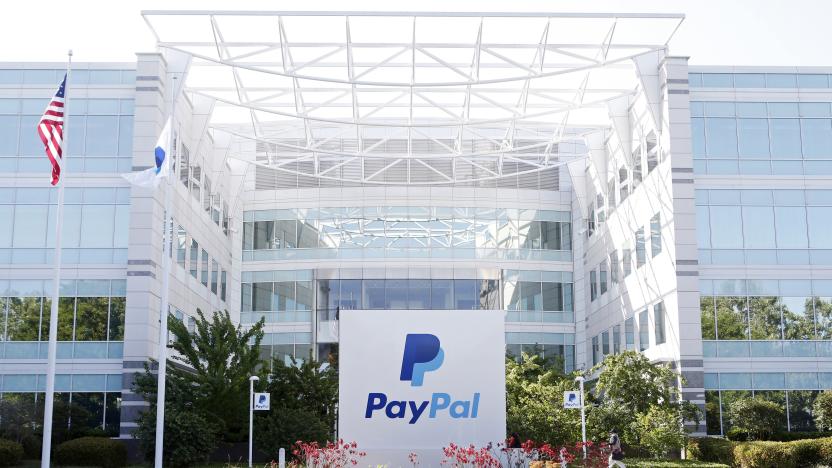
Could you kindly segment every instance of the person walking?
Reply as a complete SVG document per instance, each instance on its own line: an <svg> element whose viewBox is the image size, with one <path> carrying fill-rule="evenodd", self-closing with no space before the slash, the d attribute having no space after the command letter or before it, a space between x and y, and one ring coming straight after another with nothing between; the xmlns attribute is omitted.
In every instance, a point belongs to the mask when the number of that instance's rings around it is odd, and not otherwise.
<svg viewBox="0 0 832 468"><path fill-rule="evenodd" d="M610 433L609 443L610 453L608 461L608 467L611 468L613 467L626 468L626 466L622 461L624 458L624 453L621 446L620 438L616 429L612 429Z"/></svg>

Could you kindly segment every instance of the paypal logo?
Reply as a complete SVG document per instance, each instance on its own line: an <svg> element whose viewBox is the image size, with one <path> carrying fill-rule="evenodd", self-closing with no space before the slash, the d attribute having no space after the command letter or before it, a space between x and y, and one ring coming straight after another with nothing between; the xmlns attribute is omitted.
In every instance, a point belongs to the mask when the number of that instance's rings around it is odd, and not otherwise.
<svg viewBox="0 0 832 468"><path fill-rule="evenodd" d="M430 334L408 334L406 337L400 376L400 381L410 381L412 387L418 387L423 385L424 375L426 372L438 370L444 362L444 351L440 346L440 342L437 336Z"/></svg>
<svg viewBox="0 0 832 468"><path fill-rule="evenodd" d="M390 419L407 419L409 424L415 424L424 413L429 419L434 419L445 413L452 418L477 418L480 398L480 392L474 392L470 399L456 400L449 393L439 392L434 392L425 400L400 400L390 399L385 392L373 392L368 394L364 418L371 419L377 411ZM430 334L406 334L404 349L400 374L400 381L409 381L412 387L419 387L423 385L425 373L437 370L442 366L444 359L444 352L440 345L440 341L437 336Z"/></svg>

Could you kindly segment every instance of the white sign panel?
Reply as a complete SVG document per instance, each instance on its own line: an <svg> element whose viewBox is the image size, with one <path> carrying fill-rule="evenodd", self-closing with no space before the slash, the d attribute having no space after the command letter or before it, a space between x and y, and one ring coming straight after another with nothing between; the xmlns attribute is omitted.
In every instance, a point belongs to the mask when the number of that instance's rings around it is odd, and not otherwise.
<svg viewBox="0 0 832 468"><path fill-rule="evenodd" d="M339 437L347 441L354 441L371 456L374 450L391 453L401 450L405 456L411 451L441 454L441 448L450 444L483 446L505 440L505 349L504 312L492 310L449 311L401 310L341 310L340 315L340 347Z"/></svg>
<svg viewBox="0 0 832 468"><path fill-rule="evenodd" d="M581 399L579 391L564 391L564 398L563 407L566 409L581 409Z"/></svg>
<svg viewBox="0 0 832 468"><path fill-rule="evenodd" d="M260 410L265 411L270 410L270 393L254 393L254 405L253 409L256 411Z"/></svg>

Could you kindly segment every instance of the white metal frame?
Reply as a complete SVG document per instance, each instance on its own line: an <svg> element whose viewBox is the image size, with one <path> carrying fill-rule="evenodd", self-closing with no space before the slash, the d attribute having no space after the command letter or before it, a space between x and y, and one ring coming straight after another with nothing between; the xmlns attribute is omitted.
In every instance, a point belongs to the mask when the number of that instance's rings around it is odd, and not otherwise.
<svg viewBox="0 0 832 468"><path fill-rule="evenodd" d="M441 184L466 183L545 170L567 162L561 143L582 143L586 134L610 127L606 101L633 94L638 86L636 58L663 50L685 17L679 14L391 12L231 11L150 11L141 12L162 50L185 52L192 57L184 92L215 100L209 131L230 134L235 157L258 165L303 176L366 184ZM386 176L393 168L407 176L390 182ZM431 173L432 181L412 176L415 171Z"/></svg>

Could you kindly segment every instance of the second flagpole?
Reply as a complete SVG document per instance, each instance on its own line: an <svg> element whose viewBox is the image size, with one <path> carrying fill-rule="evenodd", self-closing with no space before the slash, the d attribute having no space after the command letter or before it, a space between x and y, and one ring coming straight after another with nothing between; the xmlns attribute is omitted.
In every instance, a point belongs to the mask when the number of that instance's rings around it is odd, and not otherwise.
<svg viewBox="0 0 832 468"><path fill-rule="evenodd" d="M158 355L158 365L156 423L154 468L163 468L163 456L166 378L168 330L169 287L171 268L171 250L173 239L173 217L172 210L174 163L171 158L179 156L174 150L174 125L177 91L177 78L174 74L171 81L171 89L172 97L170 121L171 126L167 148L169 154L165 154L168 172L164 195L164 214L163 257L162 262L163 270L160 312L160 325Z"/></svg>

